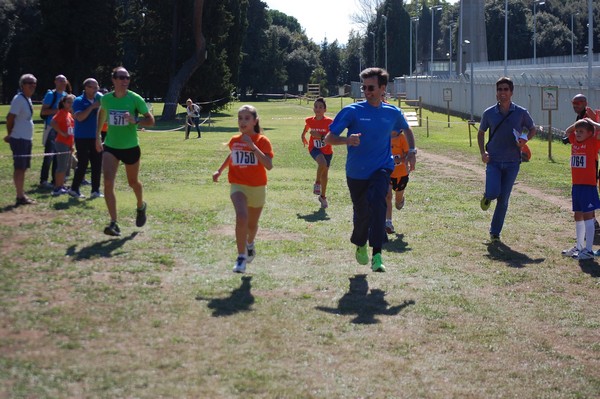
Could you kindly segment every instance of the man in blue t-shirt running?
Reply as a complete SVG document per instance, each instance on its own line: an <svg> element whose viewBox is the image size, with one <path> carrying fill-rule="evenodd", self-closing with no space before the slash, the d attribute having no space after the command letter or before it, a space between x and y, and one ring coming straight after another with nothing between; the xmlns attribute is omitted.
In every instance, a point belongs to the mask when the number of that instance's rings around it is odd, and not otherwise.
<svg viewBox="0 0 600 399"><path fill-rule="evenodd" d="M325 139L327 144L338 145L347 144L348 154L346 164L347 182L353 204L353 216L354 226L350 241L357 246L355 255L358 262L364 265L368 264L367 241L373 249L372 252L371 267L373 271L384 272L385 267L382 261L381 252L383 243L387 241L387 235L385 231L386 201L391 172L395 168L391 152L391 131L404 131L410 147L408 159L409 170L414 170L416 162L416 152L414 135L400 109L392 105L382 102L382 96L386 91L389 75L384 69L373 67L361 71L362 87L366 100L346 106L336 116ZM346 137L339 136L347 128Z"/></svg>

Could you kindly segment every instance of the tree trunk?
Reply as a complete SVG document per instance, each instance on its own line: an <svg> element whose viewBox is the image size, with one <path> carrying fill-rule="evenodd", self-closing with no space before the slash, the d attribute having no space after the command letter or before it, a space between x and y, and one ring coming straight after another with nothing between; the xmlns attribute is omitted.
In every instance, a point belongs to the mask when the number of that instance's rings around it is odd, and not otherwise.
<svg viewBox="0 0 600 399"><path fill-rule="evenodd" d="M204 0L194 0L193 32L195 41L195 50L191 57L186 60L175 74L170 77L169 82L169 86L165 100L165 103L161 120L167 121L174 120L176 112L179 96L182 89L197 69L206 59L206 40L202 33L202 20ZM177 34L178 24L174 24L173 33L175 36Z"/></svg>

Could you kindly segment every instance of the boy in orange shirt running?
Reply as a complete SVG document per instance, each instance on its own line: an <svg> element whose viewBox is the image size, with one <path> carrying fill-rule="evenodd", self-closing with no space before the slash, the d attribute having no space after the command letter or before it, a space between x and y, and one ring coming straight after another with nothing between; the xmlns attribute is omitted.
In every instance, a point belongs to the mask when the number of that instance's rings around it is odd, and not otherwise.
<svg viewBox="0 0 600 399"><path fill-rule="evenodd" d="M403 133L392 132L391 145L391 152L394 159L395 166L390 178L390 184L386 200L387 205L385 229L388 234L393 234L395 231L392 221L392 191L395 192L395 206L397 210L401 210L405 204L404 192L409 180L409 173L406 164L409 148L408 141Z"/></svg>
<svg viewBox="0 0 600 399"><path fill-rule="evenodd" d="M265 202L267 179L267 171L273 168L272 159L274 155L270 141L262 133L256 108L249 105L243 105L238 112L238 123L240 134L233 136L228 144L231 151L217 171L213 175L213 181L217 182L224 169L228 167L228 179L231 185L230 195L236 214L236 221L235 232L238 255L232 272L245 273L247 263L251 263L255 256L254 240L258 229L258 222Z"/></svg>
<svg viewBox="0 0 600 399"><path fill-rule="evenodd" d="M328 171L333 155L333 151L332 146L324 143L324 138L329 131L329 126L333 120L324 115L327 108L324 98L320 97L314 101L314 109L315 117L310 117L305 119L305 126L301 135L301 139L305 147L308 145L308 151L313 158L318 164L315 183L313 187L313 193L319 196L319 201L322 208L328 208L328 203L326 197L326 193L328 178ZM310 130L310 141L307 141L306 134Z"/></svg>
<svg viewBox="0 0 600 399"><path fill-rule="evenodd" d="M594 253L592 249L595 231L594 224L596 209L600 209L600 200L596 183L596 174L600 144L595 131L600 125L588 118L577 121L566 130L571 147L572 200L572 207L576 229L576 245L570 249L563 250L561 255L571 257L580 260L589 260L594 258Z"/></svg>

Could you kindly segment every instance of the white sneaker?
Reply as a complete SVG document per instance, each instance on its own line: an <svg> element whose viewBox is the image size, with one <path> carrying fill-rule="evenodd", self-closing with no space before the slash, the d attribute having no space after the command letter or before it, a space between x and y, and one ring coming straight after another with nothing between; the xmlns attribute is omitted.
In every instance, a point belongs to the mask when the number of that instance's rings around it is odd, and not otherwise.
<svg viewBox="0 0 600 399"><path fill-rule="evenodd" d="M580 250L577 255L573 255L573 258L580 260L589 260L594 259L594 253L591 251L585 248L581 250Z"/></svg>
<svg viewBox="0 0 600 399"><path fill-rule="evenodd" d="M391 234L395 233L395 230L391 220L386 220L385 227L386 233Z"/></svg>
<svg viewBox="0 0 600 399"><path fill-rule="evenodd" d="M67 194L68 191L63 187L58 187L60 188L55 188L52 192L52 196L58 196L62 195Z"/></svg>
<svg viewBox="0 0 600 399"><path fill-rule="evenodd" d="M85 198L85 195L81 194L80 192L75 190L69 189L68 192L69 195L74 198Z"/></svg>
<svg viewBox="0 0 600 399"><path fill-rule="evenodd" d="M579 251L576 246L573 247L569 249L566 249L561 252L562 256L568 257L572 257L577 255Z"/></svg>
<svg viewBox="0 0 600 399"><path fill-rule="evenodd" d="M321 184L319 183L315 183L313 187L313 194L316 195L321 195Z"/></svg>
<svg viewBox="0 0 600 399"><path fill-rule="evenodd" d="M90 198L104 198L104 194L98 191L95 191L91 193Z"/></svg>
<svg viewBox="0 0 600 399"><path fill-rule="evenodd" d="M247 245L246 248L246 263L248 264L252 262L256 255L255 247L253 243L252 245Z"/></svg>
<svg viewBox="0 0 600 399"><path fill-rule="evenodd" d="M319 196L318 198L321 205L321 208L326 209L324 208L328 208L328 203L326 198L322 196Z"/></svg>
<svg viewBox="0 0 600 399"><path fill-rule="evenodd" d="M233 270L234 273L245 273L246 269L246 264L247 262L245 257L243 256L238 256L234 265Z"/></svg>

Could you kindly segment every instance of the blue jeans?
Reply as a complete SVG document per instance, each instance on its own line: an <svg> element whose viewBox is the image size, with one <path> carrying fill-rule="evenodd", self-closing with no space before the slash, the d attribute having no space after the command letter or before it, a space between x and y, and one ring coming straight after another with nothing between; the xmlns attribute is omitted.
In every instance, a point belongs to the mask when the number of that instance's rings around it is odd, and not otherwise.
<svg viewBox="0 0 600 399"><path fill-rule="evenodd" d="M493 216L490 229L490 234L499 235L502 229L507 211L510 196L512 189L520 168L520 162L492 162L486 164L486 179L485 192L484 196L489 200L497 199L497 202Z"/></svg>
<svg viewBox="0 0 600 399"><path fill-rule="evenodd" d="M385 231L385 217L387 208L386 199L390 178L391 171L386 169L380 169L375 172L367 180L347 178L347 182L353 204L353 218L354 226L350 241L357 246L363 246L368 240L371 247L380 248L387 240L387 235Z"/></svg>

